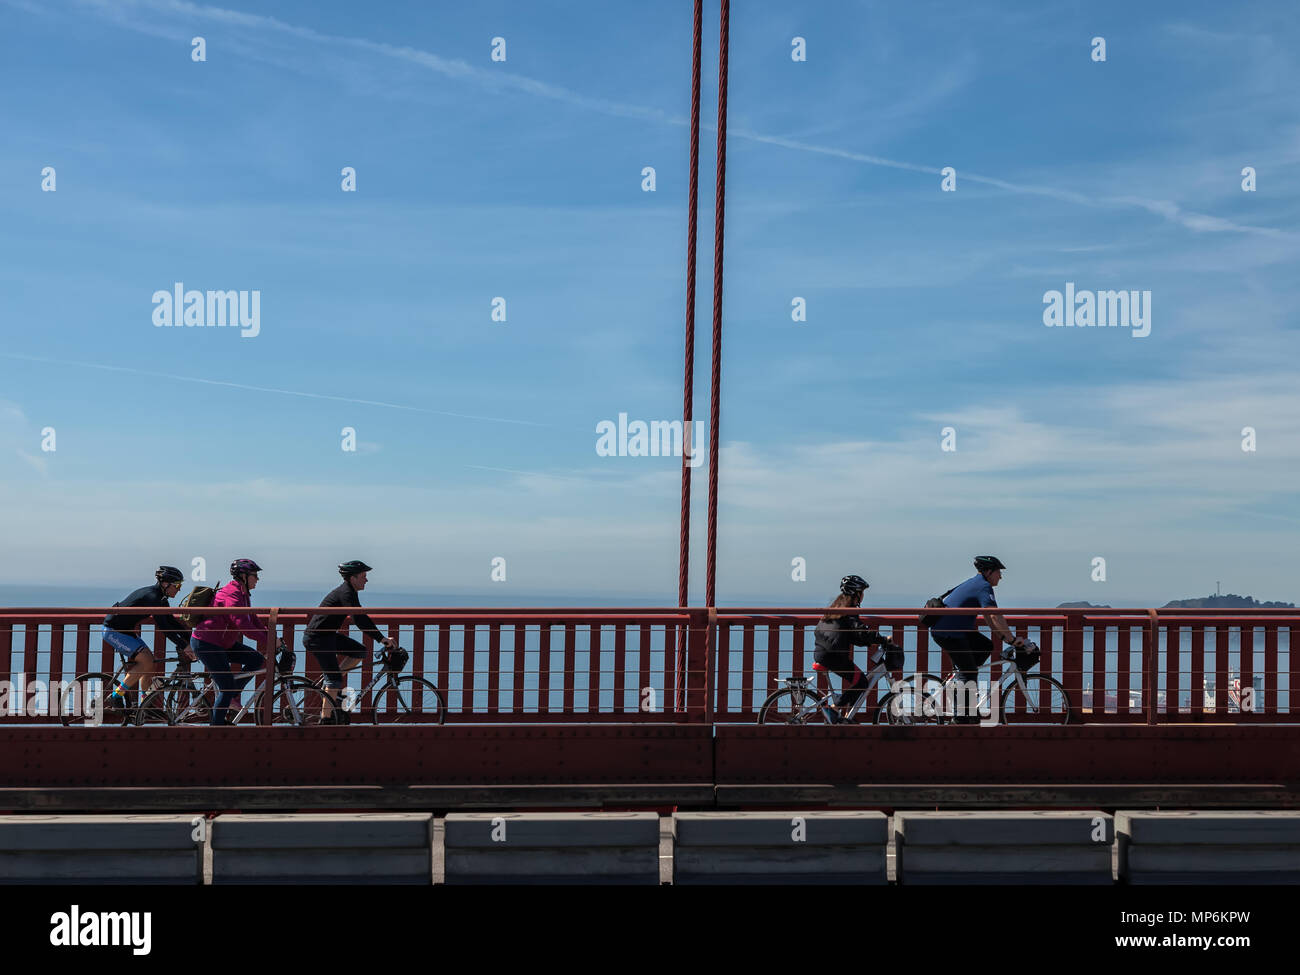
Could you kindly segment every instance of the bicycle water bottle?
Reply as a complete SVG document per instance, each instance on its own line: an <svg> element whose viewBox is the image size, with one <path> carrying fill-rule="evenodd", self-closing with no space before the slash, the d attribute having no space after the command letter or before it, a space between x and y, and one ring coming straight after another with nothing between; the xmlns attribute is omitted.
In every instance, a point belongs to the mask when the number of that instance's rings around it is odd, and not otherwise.
<svg viewBox="0 0 1300 975"><path fill-rule="evenodd" d="M358 695L354 688L350 686L345 686L343 690L343 710L350 713L355 713Z"/></svg>

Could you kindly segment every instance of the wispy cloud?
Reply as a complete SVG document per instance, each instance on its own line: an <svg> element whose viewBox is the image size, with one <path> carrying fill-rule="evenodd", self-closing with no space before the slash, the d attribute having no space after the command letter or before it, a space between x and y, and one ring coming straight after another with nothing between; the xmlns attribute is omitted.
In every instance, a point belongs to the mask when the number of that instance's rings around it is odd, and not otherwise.
<svg viewBox="0 0 1300 975"><path fill-rule="evenodd" d="M144 21L128 19L123 15L129 10L151 11L207 21L229 27L273 31L316 43L340 45L417 65L454 80L465 81L490 90L511 90L562 102L605 114L686 124L687 120L659 109L585 95L567 88L504 70L484 70L459 59L446 58L431 52L406 45L396 45L358 37L331 34L288 23L277 18L180 0L76 0L106 16L111 16L124 26L139 29L157 26Z"/></svg>
<svg viewBox="0 0 1300 975"><path fill-rule="evenodd" d="M49 457L31 452L25 447L37 441L37 436L28 417L18 405L0 400L0 457L15 455L43 477L49 478Z"/></svg>
<svg viewBox="0 0 1300 975"><path fill-rule="evenodd" d="M1248 591L1288 598L1289 503L1300 426L1288 377L1277 375L1128 385L1106 393L1062 388L1045 416L1032 416L997 402L970 401L950 414L914 414L905 418L913 433L893 440L831 440L823 443L727 442L721 452L722 571L729 587L758 591L784 582L795 554L837 578L851 568L876 573L904 590L925 588L954 556L988 548L1034 567L1034 576L1016 576L1016 594L1056 593L1056 599L1079 598L1092 555L1106 556L1114 573L1169 598L1198 592L1204 566L1185 557L1187 533ZM599 589L611 570L630 587L651 587L675 576L677 471L671 467L620 476L616 495L589 470L573 476L473 465L514 475L469 494L449 484L381 484L367 487L368 505L357 509L345 531L385 555L386 569L415 579L432 577L426 539L438 539L439 565L453 576L485 563L484 546L494 547L539 580ZM353 485L298 483L264 479L229 484L101 481L87 497L68 484L32 486L0 482L0 503L32 512L31 523L15 526L13 543L30 544L57 515L64 534L90 539L114 553L142 551L150 543L136 534L141 523L181 552L210 553L214 540L282 551L276 570L281 578L308 578L320 555L303 539L338 534L337 506L356 495ZM1239 428L1248 421L1260 427L1260 450L1252 455L1239 450ZM952 421L958 428L958 452L940 452L938 429ZM1115 441L1107 432L1128 423L1138 435ZM195 503L211 514L201 526L191 518ZM696 516L702 516L703 490L695 491Z"/></svg>
<svg viewBox="0 0 1300 975"><path fill-rule="evenodd" d="M19 449L17 452L18 456L32 467L43 476L49 477L48 458L38 456Z"/></svg>

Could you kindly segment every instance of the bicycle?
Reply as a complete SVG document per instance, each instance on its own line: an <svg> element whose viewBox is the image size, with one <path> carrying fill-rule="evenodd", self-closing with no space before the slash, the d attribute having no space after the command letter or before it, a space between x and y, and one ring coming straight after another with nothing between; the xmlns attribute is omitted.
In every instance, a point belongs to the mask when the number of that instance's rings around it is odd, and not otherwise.
<svg viewBox="0 0 1300 975"><path fill-rule="evenodd" d="M958 673L952 670L936 689L920 702L890 694L879 704L873 719L874 724L900 725L954 723L958 711L970 714L990 714L997 703L997 723L1008 724L1008 714L1026 714L1041 720L1023 723L1068 724L1071 711L1069 695L1061 683L1048 675L1027 673L1041 658L1040 650L1033 642L1027 642L1019 654L1012 647L1004 646L1000 656L1004 664L996 702L990 702L987 690L981 689L974 703L967 694L962 707L956 708Z"/></svg>
<svg viewBox="0 0 1300 975"><path fill-rule="evenodd" d="M170 678L156 678L152 689L141 700L138 688L128 690L125 706L114 706L109 703L112 692L124 675L126 664L124 660L111 675L101 672L88 672L77 676L65 685L60 696L59 711L61 724L66 727L84 725L92 727L107 726L138 726L152 722L172 723L169 710L160 699L155 699L157 688ZM164 657L163 663L184 661L182 657Z"/></svg>
<svg viewBox="0 0 1300 975"><path fill-rule="evenodd" d="M383 665L376 669L371 681L354 699L356 710L368 714L370 723L400 722L406 715L434 716L432 723L441 724L445 722L446 706L442 693L429 681L413 675L397 676L409 658L409 653L399 646L390 651L378 650L373 663ZM302 726L318 726L328 724L348 724L352 713L326 688L324 675L315 681L294 675L287 675L276 683L276 698L284 702L272 717L273 723L287 723ZM370 693L374 704L368 709L361 708L359 702ZM387 695L388 710L381 719L380 695ZM331 719L323 718L327 701L332 707Z"/></svg>
<svg viewBox="0 0 1300 975"><path fill-rule="evenodd" d="M851 722L862 708L870 692L882 678L888 679L891 670L886 652L880 650L879 657L866 673L866 686L857 700L838 721L828 717L832 709L839 714L832 701L836 693L831 689L820 695L808 687L811 678L799 676L778 679L785 687L770 694L760 707L758 718L760 724L779 723L797 725ZM914 693L914 681L919 678L924 689L937 688L942 682L931 674L920 674L889 684L890 691L881 698L882 705L897 694ZM814 662L813 671L827 673L827 668Z"/></svg>

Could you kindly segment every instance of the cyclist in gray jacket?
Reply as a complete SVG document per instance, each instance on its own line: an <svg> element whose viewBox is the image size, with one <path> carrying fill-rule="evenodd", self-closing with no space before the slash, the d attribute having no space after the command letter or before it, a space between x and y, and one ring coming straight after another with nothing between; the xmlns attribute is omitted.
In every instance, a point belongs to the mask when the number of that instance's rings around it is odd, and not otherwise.
<svg viewBox="0 0 1300 975"><path fill-rule="evenodd" d="M867 689L866 676L853 660L853 651L856 646L882 646L887 653L886 661L891 671L902 665L902 650L877 631L864 626L859 616L852 614L825 614L814 629L814 661L823 668L837 675L843 682L842 691L835 704L841 714L829 714L831 722L835 722L852 707ZM829 608L860 607L863 593L870 586L863 578L851 573L841 580L840 593L832 602Z"/></svg>

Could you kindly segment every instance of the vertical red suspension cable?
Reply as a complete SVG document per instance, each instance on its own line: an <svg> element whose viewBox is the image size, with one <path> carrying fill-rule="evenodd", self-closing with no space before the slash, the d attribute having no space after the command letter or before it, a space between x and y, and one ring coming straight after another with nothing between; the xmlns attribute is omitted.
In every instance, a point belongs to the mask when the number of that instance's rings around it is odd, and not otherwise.
<svg viewBox="0 0 1300 975"><path fill-rule="evenodd" d="M729 25L729 0L721 0L719 57L715 237L711 392L710 407L708 527L706 578L706 606L715 607L718 468L719 451L720 369L721 346L724 221Z"/></svg>
<svg viewBox="0 0 1300 975"><path fill-rule="evenodd" d="M682 464L679 566L679 607L688 606L688 577L691 481L691 456L702 447L692 439L693 423L693 369L695 350L695 320L697 241L698 175L702 33L702 0L694 0L694 14L689 163L688 238L686 305L684 397L683 402L683 444L690 444L690 451L683 451Z"/></svg>
<svg viewBox="0 0 1300 975"><path fill-rule="evenodd" d="M679 606L684 607L688 604L688 583L691 471L692 458L701 447L693 437L693 368L695 352L694 334L696 287L700 89L702 43L702 0L695 0L694 9L689 166L687 302L686 316L683 424L683 444L690 447L682 453L681 527L679 563ZM674 709L680 712L684 707L687 649L691 635L688 627L679 627L678 632Z"/></svg>

